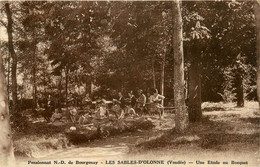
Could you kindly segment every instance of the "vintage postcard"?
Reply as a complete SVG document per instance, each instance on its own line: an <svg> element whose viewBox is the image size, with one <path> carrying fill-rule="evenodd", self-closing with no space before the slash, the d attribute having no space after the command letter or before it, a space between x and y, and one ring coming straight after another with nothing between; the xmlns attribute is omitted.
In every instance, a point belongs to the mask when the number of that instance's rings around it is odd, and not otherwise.
<svg viewBox="0 0 260 167"><path fill-rule="evenodd" d="M167 166L172 167L258 167L260 163L260 112L259 107L260 101L260 0L244 1L187 1L175 0L173 1L0 1L0 36L1 53L0 64L0 167L126 167L163 167Z"/></svg>

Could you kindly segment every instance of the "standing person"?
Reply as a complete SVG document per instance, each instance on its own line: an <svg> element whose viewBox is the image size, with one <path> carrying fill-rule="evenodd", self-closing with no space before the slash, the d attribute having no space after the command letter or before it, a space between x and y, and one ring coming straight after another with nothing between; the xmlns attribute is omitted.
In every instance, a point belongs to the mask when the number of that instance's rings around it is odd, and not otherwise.
<svg viewBox="0 0 260 167"><path fill-rule="evenodd" d="M163 107L160 103L165 97L159 94L158 95L158 91L157 89L153 89L152 91L152 95L150 96L151 106L152 106L151 108L155 111L159 113L159 117L161 118L163 114Z"/></svg>
<svg viewBox="0 0 260 167"><path fill-rule="evenodd" d="M136 106L136 97L134 96L133 91L131 91L128 93L130 100L130 104L132 108L135 108Z"/></svg>
<svg viewBox="0 0 260 167"><path fill-rule="evenodd" d="M142 90L140 89L138 92L138 96L139 96L136 102L137 102L136 105L137 105L137 109L139 110L141 114L143 114L145 109L146 103L146 97Z"/></svg>
<svg viewBox="0 0 260 167"><path fill-rule="evenodd" d="M151 103L151 97L150 90L148 91L147 92L146 96L147 94L146 98L147 97L146 105L146 109L149 115L151 115L151 105L152 101Z"/></svg>
<svg viewBox="0 0 260 167"><path fill-rule="evenodd" d="M133 93L133 91L131 91L128 93L129 97L129 104L127 108L129 114L132 113L134 114L132 115L137 115L135 111L136 103L136 99Z"/></svg>
<svg viewBox="0 0 260 167"><path fill-rule="evenodd" d="M55 107L55 103L51 97L51 95L49 95L45 105L45 110L43 114L43 117L47 120L45 121L50 122L50 118L51 118L53 111L54 113Z"/></svg>

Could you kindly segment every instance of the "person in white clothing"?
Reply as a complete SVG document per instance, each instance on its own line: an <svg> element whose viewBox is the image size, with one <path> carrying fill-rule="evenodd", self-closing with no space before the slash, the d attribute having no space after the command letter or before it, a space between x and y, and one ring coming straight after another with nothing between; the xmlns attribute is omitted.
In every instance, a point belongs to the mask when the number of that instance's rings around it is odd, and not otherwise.
<svg viewBox="0 0 260 167"><path fill-rule="evenodd" d="M165 98L164 96L159 94L157 89L153 89L152 92L152 94L149 99L151 104L151 109L156 112L159 113L159 117L161 118L163 114L163 106L161 105L161 101Z"/></svg>

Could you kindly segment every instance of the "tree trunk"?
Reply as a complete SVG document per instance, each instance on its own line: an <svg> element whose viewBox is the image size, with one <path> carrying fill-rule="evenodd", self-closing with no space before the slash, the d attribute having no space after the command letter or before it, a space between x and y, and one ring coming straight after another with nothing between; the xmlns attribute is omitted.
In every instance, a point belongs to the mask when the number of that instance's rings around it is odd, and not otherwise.
<svg viewBox="0 0 260 167"><path fill-rule="evenodd" d="M32 109L34 113L35 111L35 110L37 107L37 91L36 76L36 64L37 66L36 59L36 47L37 43L35 42L33 42L33 54L32 52L33 56L33 65L32 69L33 83L33 109Z"/></svg>
<svg viewBox="0 0 260 167"><path fill-rule="evenodd" d="M188 116L185 105L184 83L184 65L183 44L183 40L182 21L180 4L180 0L175 0L177 1L173 1L173 5L174 21L173 26L174 24L173 33L173 40L174 60L174 98L176 111L175 124L176 130L182 133L187 126L188 124Z"/></svg>
<svg viewBox="0 0 260 167"><path fill-rule="evenodd" d="M8 103L10 99L10 62L11 56L9 53L8 57L8 61L7 74L8 75L7 78L7 87L8 99Z"/></svg>
<svg viewBox="0 0 260 167"><path fill-rule="evenodd" d="M68 68L66 65L65 74L65 103L67 107L68 105L68 86L69 72Z"/></svg>
<svg viewBox="0 0 260 167"><path fill-rule="evenodd" d="M236 93L237 107L244 107L244 100L243 85L243 80L241 74L242 74L242 70L239 70L239 66L236 71L235 79Z"/></svg>
<svg viewBox="0 0 260 167"><path fill-rule="evenodd" d="M161 95L165 96L164 95L164 89L165 75L165 54L167 53L163 54L162 66L161 77ZM164 100L162 100L161 104L164 106Z"/></svg>
<svg viewBox="0 0 260 167"><path fill-rule="evenodd" d="M4 74L4 69L2 61L2 57L0 54L0 162L1 166L7 166L11 165L12 162L14 162L14 158L12 142L11 134L10 119L9 113L8 100L7 87Z"/></svg>
<svg viewBox="0 0 260 167"><path fill-rule="evenodd" d="M156 89L156 77L154 63L154 55L152 58L152 66L153 80L153 88Z"/></svg>
<svg viewBox="0 0 260 167"><path fill-rule="evenodd" d="M58 97L59 95L58 106L58 110L61 111L62 105L62 98L63 100L62 95L62 70L60 73L59 84L58 82L59 86L59 93Z"/></svg>
<svg viewBox="0 0 260 167"><path fill-rule="evenodd" d="M11 55L12 59L12 67L11 71L12 85L12 110L14 114L17 114L17 101L18 103L17 96L17 79L16 75L17 71L17 58L14 49L13 43L12 28L13 21L12 20L12 14L11 12L9 3L6 3L5 5L7 17L8 23L7 29L8 37L8 45L9 51Z"/></svg>
<svg viewBox="0 0 260 167"><path fill-rule="evenodd" d="M259 106L260 108L260 0L255 0L254 5L254 9L256 20L256 43L257 55L256 53L257 59L257 94Z"/></svg>
<svg viewBox="0 0 260 167"><path fill-rule="evenodd" d="M195 122L200 121L202 116L201 105L201 64L200 66L201 61L201 57L199 47L198 49L197 47L193 49L193 53L192 57L194 57L189 68L188 75L188 105L189 121L191 122Z"/></svg>

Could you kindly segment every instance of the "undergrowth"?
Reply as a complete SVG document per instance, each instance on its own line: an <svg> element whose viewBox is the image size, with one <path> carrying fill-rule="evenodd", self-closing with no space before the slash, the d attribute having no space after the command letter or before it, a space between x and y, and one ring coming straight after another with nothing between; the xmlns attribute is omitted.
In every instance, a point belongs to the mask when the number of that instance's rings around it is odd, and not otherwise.
<svg viewBox="0 0 260 167"><path fill-rule="evenodd" d="M46 151L60 149L69 147L68 146L69 142L65 135L63 134L56 134L50 137L48 136L35 136L37 135L29 136L28 135L20 138L20 139L14 141L14 151L16 156L19 157L34 157L43 152Z"/></svg>

